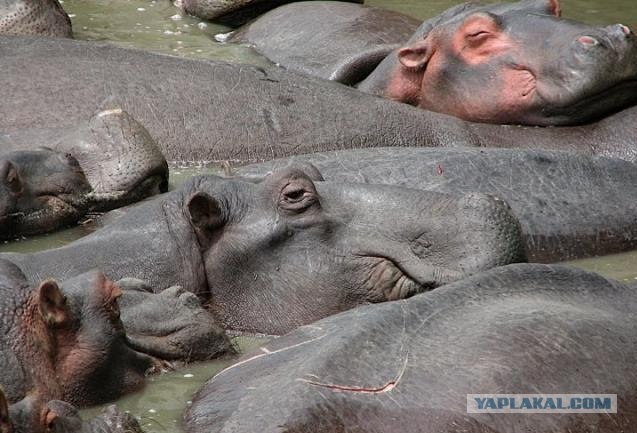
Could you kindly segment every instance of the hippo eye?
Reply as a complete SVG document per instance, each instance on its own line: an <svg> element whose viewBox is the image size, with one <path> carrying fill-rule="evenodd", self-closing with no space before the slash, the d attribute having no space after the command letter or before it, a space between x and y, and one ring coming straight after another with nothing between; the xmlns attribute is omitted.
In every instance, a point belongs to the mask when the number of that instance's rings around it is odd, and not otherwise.
<svg viewBox="0 0 637 433"><path fill-rule="evenodd" d="M9 187L11 191L16 193L20 191L21 189L21 184L19 176L17 172L14 167L11 167L7 173L6 182Z"/></svg>
<svg viewBox="0 0 637 433"><path fill-rule="evenodd" d="M312 191L307 189L301 184L294 184L292 183L285 186L282 191L280 196L279 203L280 207L286 210L297 212L301 212L309 207L317 201L316 194Z"/></svg>
<svg viewBox="0 0 637 433"><path fill-rule="evenodd" d="M577 39L582 45L589 46L594 46L599 45L599 41L596 39L592 37L588 36L582 36Z"/></svg>

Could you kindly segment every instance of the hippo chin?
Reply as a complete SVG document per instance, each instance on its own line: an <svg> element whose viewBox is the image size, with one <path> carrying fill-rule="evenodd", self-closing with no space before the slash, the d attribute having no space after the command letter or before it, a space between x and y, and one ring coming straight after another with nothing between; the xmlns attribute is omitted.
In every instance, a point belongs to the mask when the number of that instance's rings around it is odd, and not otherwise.
<svg viewBox="0 0 637 433"><path fill-rule="evenodd" d="M72 37L72 30L71 21L69 17L63 9L58 0L0 0L0 34L13 35L34 35L56 37Z"/></svg>
<svg viewBox="0 0 637 433"><path fill-rule="evenodd" d="M407 300L358 308L300 328L247 355L209 381L195 396L185 415L187 433L321 432L488 433L523 432L546 433L621 433L635 431L637 420L637 372L633 366L637 355L637 289L578 269L534 264L516 264L493 269ZM610 409L596 413L467 413L469 394L617 394L617 413Z"/></svg>
<svg viewBox="0 0 637 433"><path fill-rule="evenodd" d="M213 176L194 178L180 189L136 206L96 232L64 247L32 254L1 254L34 280L40 275L64 278L83 273L98 266L112 280L133 276L147 281L155 291L178 285L207 301L225 329L270 334L280 334L323 317L364 304L405 298L491 267L526 260L519 225L505 202L483 194L451 195L383 185L341 184L320 181L320 174L291 167L273 173L260 182L238 178L226 179Z"/></svg>
<svg viewBox="0 0 637 433"><path fill-rule="evenodd" d="M37 148L36 150L18 150L0 154L0 239L13 239L20 236L43 233L76 223L89 212L101 212L125 205L167 190L168 180L167 162L146 130L126 113L118 109L100 112L86 125L71 131L58 141L48 141L49 147L37 149L39 135L26 133L18 139L14 134L9 136L9 148ZM28 137L32 139L29 145L23 142ZM47 139L42 135L42 142Z"/></svg>
<svg viewBox="0 0 637 433"><path fill-rule="evenodd" d="M537 0L501 5L475 6L456 6L432 22L425 22L407 44L390 55L358 88L364 91L427 109L478 122L538 125L565 125L586 123L635 104L637 100L637 38L629 28L621 24L600 28L560 18L560 7L557 0Z"/></svg>
<svg viewBox="0 0 637 433"><path fill-rule="evenodd" d="M235 26L240 25L258 16L263 13L282 5L294 2L299 0L177 0L176 4L186 12L197 17L227 24ZM342 0L357 3L363 3L363 0Z"/></svg>

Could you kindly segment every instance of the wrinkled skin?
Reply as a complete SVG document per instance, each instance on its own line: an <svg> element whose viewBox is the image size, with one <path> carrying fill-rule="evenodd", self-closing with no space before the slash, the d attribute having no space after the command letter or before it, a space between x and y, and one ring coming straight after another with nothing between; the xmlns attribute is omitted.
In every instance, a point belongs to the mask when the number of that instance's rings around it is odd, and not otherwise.
<svg viewBox="0 0 637 433"><path fill-rule="evenodd" d="M130 278L120 280L117 284L123 289L124 293L119 302L122 322L126 331L128 344L136 350L166 361L192 362L210 360L226 354L235 352L232 345L212 314L206 310L196 296L178 286L171 287L155 294L152 289L142 281Z"/></svg>
<svg viewBox="0 0 637 433"><path fill-rule="evenodd" d="M276 64L293 71L350 85L358 83L368 76L379 63L393 51L410 38L420 25L420 21L400 13L379 8L336 1L312 1L294 3L274 9L236 31L226 35L218 35L216 39L226 42L249 44L258 52Z"/></svg>
<svg viewBox="0 0 637 433"><path fill-rule="evenodd" d="M0 34L11 35L33 35L55 37L72 37L72 28L70 19L63 9L58 0L0 0Z"/></svg>
<svg viewBox="0 0 637 433"><path fill-rule="evenodd" d="M154 366L151 358L134 351L128 346L120 319L117 300L122 290L99 273L94 273L89 285L75 286L72 281L67 282L63 292L52 278L40 283L36 289L31 288L22 272L12 263L0 260L0 286L5 294L2 298L2 338L0 342L0 369L3 373L0 382L10 402L16 402L26 395L35 396L43 401L62 399L81 406L97 404L113 399L141 387L147 370Z"/></svg>
<svg viewBox="0 0 637 433"><path fill-rule="evenodd" d="M98 416L86 421L82 420L76 408L65 402L55 400L45 403L33 397L28 397L13 405L9 406L5 394L0 389L0 432L5 433L144 433L136 419L129 414L121 412L114 406L109 406Z"/></svg>
<svg viewBox="0 0 637 433"><path fill-rule="evenodd" d="M7 239L50 231L76 222L88 212L90 207L88 196L92 189L75 158L68 154L63 154L47 149L36 151L21 151L0 155L0 239Z"/></svg>
<svg viewBox="0 0 637 433"><path fill-rule="evenodd" d="M634 125L637 121L637 108L631 108L593 124L579 127L543 128L526 128L472 123L362 93L339 84L302 76L277 68L263 69L256 67L182 59L114 47L103 44L62 39L0 37L0 53L3 68L0 77L0 88L5 89L0 107L0 148L5 148L8 136L21 137L29 129L35 137L38 130L50 140L65 135L68 129L89 118L107 99L116 102L151 131L168 161L200 161L223 160L254 162L297 154L348 148L415 145L436 147L445 146L521 147L568 150L633 160L637 157ZM15 86L22 80L30 85Z"/></svg>
<svg viewBox="0 0 637 433"><path fill-rule="evenodd" d="M109 278L116 279L132 275L146 281L157 291L177 285L206 299L225 329L272 334L284 333L296 327L362 304L405 298L491 267L524 260L520 227L505 202L480 194L456 196L381 185L316 183L305 173L293 167L273 173L260 182L214 177L195 177L179 190L134 207L102 229L65 247L33 254L3 254L32 278L37 275L77 275L98 265ZM319 179L318 173L310 173L314 179Z"/></svg>
<svg viewBox="0 0 637 433"><path fill-rule="evenodd" d="M1 148L10 152L0 154L0 240L52 231L63 226L76 223L89 212L101 212L134 202L159 192L166 192L168 183L168 171L167 162L146 130L125 112L116 109L101 112L94 116L88 124L71 131L57 142L48 140L44 135L40 140L28 133L22 139L29 142L22 142L13 135L9 135L9 144ZM47 148L38 148L37 144L46 144ZM36 150L10 150L27 148Z"/></svg>
<svg viewBox="0 0 637 433"><path fill-rule="evenodd" d="M620 24L599 28L559 18L561 8L556 0L525 0L513 5L457 6L436 19L436 26L427 21L403 48L390 55L368 79L359 86L361 90L430 110L477 122L541 125L569 125L589 122L634 104L637 100L637 38L629 28Z"/></svg>
<svg viewBox="0 0 637 433"><path fill-rule="evenodd" d="M179 0L175 3L189 14L205 19L223 23L234 26L240 25L258 16L263 13L282 5L293 2L298 0ZM357 3L363 3L363 0L342 0Z"/></svg>
<svg viewBox="0 0 637 433"><path fill-rule="evenodd" d="M634 431L637 424L637 372L633 367L637 351L637 299L635 289L592 273L561 266L519 264L497 268L404 301L363 307L314 323L274 341L218 374L196 395L186 414L186 430L190 433L243 432L284 432L308 433L331 432L482 433L528 432L543 433L618 433ZM569 414L467 414L467 394L526 394L617 393L619 413ZM273 399L272 390L284 390ZM259 407L259 417L250 416Z"/></svg>
<svg viewBox="0 0 637 433"><path fill-rule="evenodd" d="M305 155L239 168L236 172L241 175L258 176L290 164L313 163L328 181L399 185L408 187L454 194L483 193L497 196L508 203L521 224L529 261L552 262L627 251L637 248L637 228L635 222L637 195L637 167L632 163L613 159L539 150L495 149L472 149L383 148L379 149L358 149Z"/></svg>

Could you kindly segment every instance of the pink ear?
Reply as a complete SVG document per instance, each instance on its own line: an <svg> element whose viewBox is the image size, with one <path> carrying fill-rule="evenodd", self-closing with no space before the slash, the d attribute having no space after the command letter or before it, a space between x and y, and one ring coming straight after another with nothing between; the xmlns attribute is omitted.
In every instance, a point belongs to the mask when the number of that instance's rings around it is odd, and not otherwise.
<svg viewBox="0 0 637 433"><path fill-rule="evenodd" d="M547 13L553 15L557 17L561 17L561 7L559 1L560 0L544 0L546 4L545 6L546 8Z"/></svg>
<svg viewBox="0 0 637 433"><path fill-rule="evenodd" d="M400 48L397 54L399 62L406 68L417 70L424 68L428 62L432 54L432 50L429 47L429 43L427 39L421 40L408 47Z"/></svg>

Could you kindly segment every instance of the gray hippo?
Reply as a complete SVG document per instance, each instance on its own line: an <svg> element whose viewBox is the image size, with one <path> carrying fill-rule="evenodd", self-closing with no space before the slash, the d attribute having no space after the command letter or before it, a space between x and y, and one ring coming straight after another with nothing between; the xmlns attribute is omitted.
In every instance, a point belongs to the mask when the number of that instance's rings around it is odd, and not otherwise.
<svg viewBox="0 0 637 433"><path fill-rule="evenodd" d="M323 2L296 3L272 11L235 33L229 40L249 43L274 62L292 70L349 84L361 83L357 86L360 90L433 111L449 114L466 120L501 124L554 125L580 124L592 121L637 102L637 39L629 28L621 24L600 28L559 18L561 8L556 0L524 0L520 2L481 6L475 3L456 6L425 22L409 37L399 40L400 30L409 29L393 14L391 20L382 19L384 14L366 6ZM389 47L379 28L391 35Z"/></svg>
<svg viewBox="0 0 637 433"><path fill-rule="evenodd" d="M100 415L88 420L82 420L76 408L65 402L57 400L44 402L32 396L28 397L13 405L9 405L6 396L0 387L0 431L4 433L144 433L134 417L127 413L119 411L115 406L108 406Z"/></svg>
<svg viewBox="0 0 637 433"><path fill-rule="evenodd" d="M254 18L267 11L282 5L299 0L178 0L174 3L187 13L201 18L218 22L234 26L240 25ZM342 0L357 3L363 3L363 0Z"/></svg>
<svg viewBox="0 0 637 433"><path fill-rule="evenodd" d="M634 163L614 159L543 150L448 148L443 149L421 148L381 148L377 149L357 149L310 154L238 168L235 173L248 176L261 176L269 171L293 164L313 164L329 182L356 182L399 185L408 187L455 194L482 193L498 196L509 204L521 224L529 261L551 262L624 251L637 248L637 169Z"/></svg>
<svg viewBox="0 0 637 433"><path fill-rule="evenodd" d="M8 239L51 231L63 226L76 223L90 212L102 212L137 201L160 192L166 192L168 185L168 168L167 163L154 141L143 127L122 110L115 109L100 112L81 126L71 130L57 141L48 138L43 134L32 134L27 131L17 134L7 134L0 150L0 239ZM15 150L11 149L38 149L34 150Z"/></svg>
<svg viewBox="0 0 637 433"><path fill-rule="evenodd" d="M421 21L400 13L380 8L336 1L311 1L293 3L275 9L233 32L216 36L217 41L247 44L274 63L290 70L308 75L336 81L349 85L353 85L361 81L371 73L381 61L408 40L421 25Z"/></svg>
<svg viewBox="0 0 637 433"><path fill-rule="evenodd" d="M0 34L11 35L35 35L55 37L72 37L72 29L71 20L62 7L58 0L0 0Z"/></svg>
<svg viewBox="0 0 637 433"><path fill-rule="evenodd" d="M81 290L63 291L55 280L50 278L38 283L35 288L29 284L21 270L7 260L0 260L0 285L3 295L0 301L2 310L0 346L0 385L4 388L8 400L13 403L27 396L34 396L43 401L59 399L83 406L99 404L142 387L146 372L157 365L153 359L132 349L128 344L120 319L117 301L122 292L120 288L100 274Z"/></svg>
<svg viewBox="0 0 637 433"><path fill-rule="evenodd" d="M635 431L637 424L637 372L633 366L637 357L637 290L589 272L559 266L519 264L494 269L406 300L358 308L303 327L246 356L213 378L196 394L185 416L187 433L318 432L491 433L533 432L538 433L621 433ZM466 413L469 394L616 394L618 413L612 413L612 400L602 402L600 413L574 414L551 413L527 414ZM563 406L577 407L579 402L565 399ZM551 407L545 397L541 407Z"/></svg>
<svg viewBox="0 0 637 433"><path fill-rule="evenodd" d="M13 134L15 140L30 130L33 137L38 130L51 139L65 136L70 128L87 119L107 101L117 103L151 131L168 161L198 161L227 160L253 162L309 152L362 147L398 146L457 146L528 147L569 150L634 160L637 155L634 124L637 120L637 108L631 108L587 126L551 128L531 128L473 123L365 94L341 84L310 78L276 68L267 68L183 59L119 48L103 44L62 39L11 37L0 37L2 103L0 107L0 148L4 146L2 137Z"/></svg>
<svg viewBox="0 0 637 433"><path fill-rule="evenodd" d="M180 189L135 206L93 234L60 248L31 254L4 254L0 256L13 262L32 280L44 275L64 280L98 267L111 279L133 276L146 281L157 292L176 284L206 300L224 329L271 334L281 334L321 318L362 304L405 298L491 267L526 260L519 225L506 202L481 194L455 196L394 186L313 182L321 176L292 167L275 172L260 182L238 178L228 179L213 176L193 178Z"/></svg>

